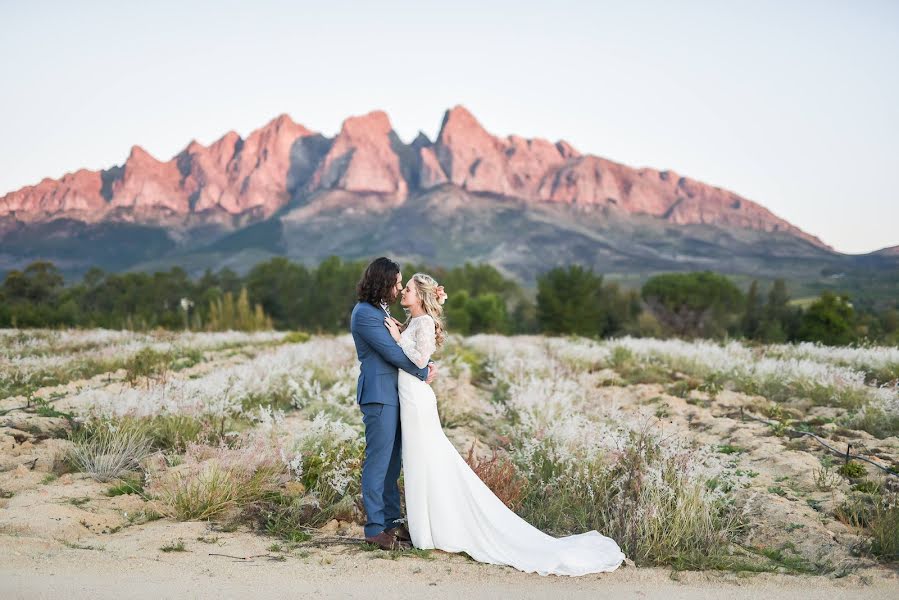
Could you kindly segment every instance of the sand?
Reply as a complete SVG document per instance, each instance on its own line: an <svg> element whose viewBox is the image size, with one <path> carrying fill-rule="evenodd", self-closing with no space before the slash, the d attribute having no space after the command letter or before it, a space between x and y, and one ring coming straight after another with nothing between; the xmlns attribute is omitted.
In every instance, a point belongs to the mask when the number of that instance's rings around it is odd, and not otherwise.
<svg viewBox="0 0 899 600"><path fill-rule="evenodd" d="M509 568L475 563L455 554L433 553L429 559L406 555L394 560L387 553L363 551L352 545L312 549L303 554L268 551L273 540L246 531L214 532L206 524L156 521L106 537L95 549L75 549L52 540L28 536L0 536L0 598L216 598L278 598L308 596L319 598L552 598L596 598L601 597L685 599L812 598L895 598L899 592L897 574L878 569L837 579L814 576L763 574L748 576L710 572L674 572L669 569L622 567L614 572L573 578L524 574ZM187 551L166 553L159 548L180 538ZM219 539L209 544L196 538ZM211 553L242 557L257 557L246 560Z"/></svg>

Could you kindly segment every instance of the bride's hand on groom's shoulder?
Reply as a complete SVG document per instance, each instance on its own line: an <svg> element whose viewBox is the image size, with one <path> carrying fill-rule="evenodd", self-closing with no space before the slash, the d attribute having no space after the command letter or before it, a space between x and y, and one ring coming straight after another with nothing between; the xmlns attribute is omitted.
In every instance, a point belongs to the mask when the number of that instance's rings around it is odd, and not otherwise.
<svg viewBox="0 0 899 600"><path fill-rule="evenodd" d="M385 317L384 324L388 329L392 337L395 341L399 342L400 338L400 334L398 322L394 319L390 317Z"/></svg>
<svg viewBox="0 0 899 600"><path fill-rule="evenodd" d="M427 384L431 384L437 376L438 370L437 364L433 362L429 362L428 367L429 371L427 379L425 380Z"/></svg>

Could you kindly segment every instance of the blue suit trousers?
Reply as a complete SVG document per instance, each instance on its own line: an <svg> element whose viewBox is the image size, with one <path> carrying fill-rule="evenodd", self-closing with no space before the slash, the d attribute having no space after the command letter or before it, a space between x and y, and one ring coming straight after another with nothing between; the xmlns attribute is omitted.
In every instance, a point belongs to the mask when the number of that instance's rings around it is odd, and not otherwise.
<svg viewBox="0 0 899 600"><path fill-rule="evenodd" d="M400 407L396 405L376 403L359 404L362 414L365 427L366 447L361 482L363 503L367 514L367 520L364 530L366 536L374 536L399 524L395 521L401 517L401 507L398 483L402 462Z"/></svg>

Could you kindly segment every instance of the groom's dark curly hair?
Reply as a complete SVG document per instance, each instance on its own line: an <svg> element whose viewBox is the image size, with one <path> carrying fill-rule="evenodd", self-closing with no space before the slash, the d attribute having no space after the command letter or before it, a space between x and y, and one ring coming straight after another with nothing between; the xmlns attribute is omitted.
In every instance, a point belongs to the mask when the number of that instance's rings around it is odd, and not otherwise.
<svg viewBox="0 0 899 600"><path fill-rule="evenodd" d="M390 291L396 284L396 279L401 267L391 259L384 257L379 257L368 265L357 285L357 293L358 301L365 302L378 306L382 300L390 302Z"/></svg>

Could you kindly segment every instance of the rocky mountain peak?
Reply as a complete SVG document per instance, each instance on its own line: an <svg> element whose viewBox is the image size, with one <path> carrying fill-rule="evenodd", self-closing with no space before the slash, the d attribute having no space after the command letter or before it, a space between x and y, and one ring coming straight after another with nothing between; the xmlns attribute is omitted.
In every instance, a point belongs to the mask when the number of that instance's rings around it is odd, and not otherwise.
<svg viewBox="0 0 899 600"><path fill-rule="evenodd" d="M351 192L387 194L401 201L407 197L408 185L402 173L399 157L394 147L398 142L388 117L384 111L374 111L365 115L347 118L343 123L340 132L333 141L329 150L313 175L310 184L310 190L339 189Z"/></svg>
<svg viewBox="0 0 899 600"><path fill-rule="evenodd" d="M243 138L232 130L207 147L194 140L173 159L162 163L138 145L133 147L123 165L99 172L81 171L20 189L0 198L0 213L22 222L41 222L63 217L89 222L123 218L137 222L165 220L200 223L223 215L244 221L267 217L293 200L324 192L341 191L341 203L352 203L361 195L377 195L397 204L437 186L451 184L470 193L509 197L525 203L549 203L609 207L629 213L647 214L676 224L708 224L789 233L823 248L821 241L772 214L769 210L734 193L663 170L629 167L597 156L581 153L567 142L517 136L498 137L490 134L466 107L458 105L445 112L438 137L433 143L421 132L409 145L402 142L393 130L388 114L379 110L346 119L333 140L317 134L283 113Z"/></svg>

